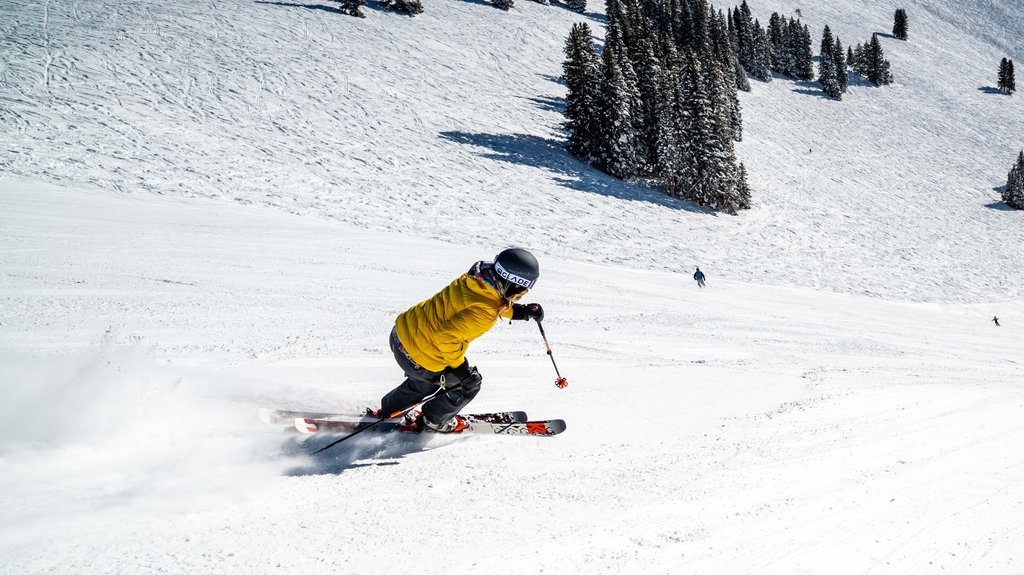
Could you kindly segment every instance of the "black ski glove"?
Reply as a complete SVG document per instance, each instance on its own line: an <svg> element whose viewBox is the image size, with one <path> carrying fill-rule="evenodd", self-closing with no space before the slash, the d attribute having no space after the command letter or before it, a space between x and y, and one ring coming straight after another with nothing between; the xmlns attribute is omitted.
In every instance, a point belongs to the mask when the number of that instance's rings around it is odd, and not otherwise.
<svg viewBox="0 0 1024 575"><path fill-rule="evenodd" d="M526 320L533 319L538 322L542 322L544 318L544 312L542 306L537 303L523 304L513 304L512 309L513 309L512 320Z"/></svg>
<svg viewBox="0 0 1024 575"><path fill-rule="evenodd" d="M466 359L457 367L446 367L444 371L445 374L449 374L460 380L467 378L471 372L471 367Z"/></svg>
<svg viewBox="0 0 1024 575"><path fill-rule="evenodd" d="M448 389L460 386L466 388L470 388L476 385L477 387L482 380L482 377L476 367L471 367L466 359L462 364L454 368L450 367L446 368L443 373L447 376L444 387Z"/></svg>

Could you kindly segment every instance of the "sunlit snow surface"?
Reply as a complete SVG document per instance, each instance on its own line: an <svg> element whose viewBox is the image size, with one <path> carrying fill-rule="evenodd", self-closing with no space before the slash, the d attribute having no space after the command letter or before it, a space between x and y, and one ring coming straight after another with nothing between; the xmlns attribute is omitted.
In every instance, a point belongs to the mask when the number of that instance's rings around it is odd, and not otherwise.
<svg viewBox="0 0 1024 575"><path fill-rule="evenodd" d="M888 38L895 4L888 2L755 2L752 9L763 25L774 10L792 16L799 7L817 46L826 23L847 47L880 32L897 83L881 89L855 80L841 103L824 99L817 85L779 78L742 96L745 138L738 151L754 186L754 209L737 218L723 217L602 175L568 156L559 127L565 89L559 82L564 40L573 21L586 20L603 39L603 15L522 1L509 14L478 1L426 0L424 14L408 19L370 2L366 19L344 17L328 2L226 0L222 2L63 2L5 3L1 8L0 124L4 134L3 172L52 182L137 193L216 197L259 204L449 243L520 244L575 260L668 270L711 264L716 274L754 283L797 285L916 301L986 301L1021 296L1024 277L1019 258L1024 236L1024 212L1005 212L998 191L1024 142L1024 98L1003 96L994 90L1000 58L1023 60L1024 17L1015 0L965 0L901 4L910 14L910 42Z"/></svg>
<svg viewBox="0 0 1024 575"><path fill-rule="evenodd" d="M425 0L426 13L411 19L369 5L366 20L343 17L329 3L228 1L220 3L7 3L0 6L0 467L0 573L282 572L329 573L528 571L607 573L1020 573L1024 568L1024 397L1022 267L1024 213L1003 209L997 189L1022 145L1024 104L991 91L1000 57L1021 60L1022 15L1007 1L910 3L911 42L882 38L898 83L882 89L855 83L842 103L824 100L813 85L778 79L743 96L746 137L738 149L755 186L755 207L737 217L719 216L592 172L564 153L559 132L561 45L576 13L522 1L508 14L480 3ZM373 404L401 378L386 344L395 315L510 243L536 251L544 271L532 298L547 309L545 327L568 388L561 390L533 323L500 324L470 348L485 384L472 410L523 409L536 417L564 417L569 429L556 439L364 435L316 460L305 456L295 437L255 420L257 406L351 410ZM817 42L825 23L848 45L889 30L895 4L841 1L823 5L752 3L763 24L772 11L801 11ZM696 263L710 276L703 291L689 277ZM600 31L601 14L586 17Z"/></svg>

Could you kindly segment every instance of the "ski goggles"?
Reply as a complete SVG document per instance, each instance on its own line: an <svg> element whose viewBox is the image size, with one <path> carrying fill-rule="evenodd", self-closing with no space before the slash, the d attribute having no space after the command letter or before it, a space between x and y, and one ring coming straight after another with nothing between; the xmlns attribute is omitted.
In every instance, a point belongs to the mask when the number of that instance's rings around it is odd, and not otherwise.
<svg viewBox="0 0 1024 575"><path fill-rule="evenodd" d="M511 301L515 302L522 298L529 290L525 287L515 284L508 284L505 291L505 298Z"/></svg>

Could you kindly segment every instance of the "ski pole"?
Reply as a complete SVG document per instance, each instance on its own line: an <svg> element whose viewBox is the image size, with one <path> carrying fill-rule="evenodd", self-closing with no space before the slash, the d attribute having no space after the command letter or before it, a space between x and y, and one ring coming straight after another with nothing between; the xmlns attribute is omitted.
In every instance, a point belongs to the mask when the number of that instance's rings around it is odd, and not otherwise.
<svg viewBox="0 0 1024 575"><path fill-rule="evenodd" d="M554 359L549 342L546 337L546 335L540 322L538 320L537 324L546 346L547 354L551 360L557 376L555 383L556 386L560 388L565 388L568 384L567 380L561 376Z"/></svg>
<svg viewBox="0 0 1024 575"><path fill-rule="evenodd" d="M411 411L418 406L432 399L445 388L442 386L429 396L407 408L397 411L359 428L351 433L340 438L312 452L311 455L316 455L326 450L384 422L399 416L403 416Z"/></svg>

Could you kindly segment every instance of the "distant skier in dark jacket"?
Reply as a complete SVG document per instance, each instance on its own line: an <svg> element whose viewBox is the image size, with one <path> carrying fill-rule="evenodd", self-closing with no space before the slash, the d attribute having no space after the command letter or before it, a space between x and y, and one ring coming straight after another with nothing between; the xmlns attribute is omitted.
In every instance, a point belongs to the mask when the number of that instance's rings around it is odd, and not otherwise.
<svg viewBox="0 0 1024 575"><path fill-rule="evenodd" d="M992 320L995 324L996 326L1000 326L999 322L998 317L994 316Z"/></svg>
<svg viewBox="0 0 1024 575"><path fill-rule="evenodd" d="M693 276L693 277L699 287L701 288L705 287L705 276L698 266Z"/></svg>

